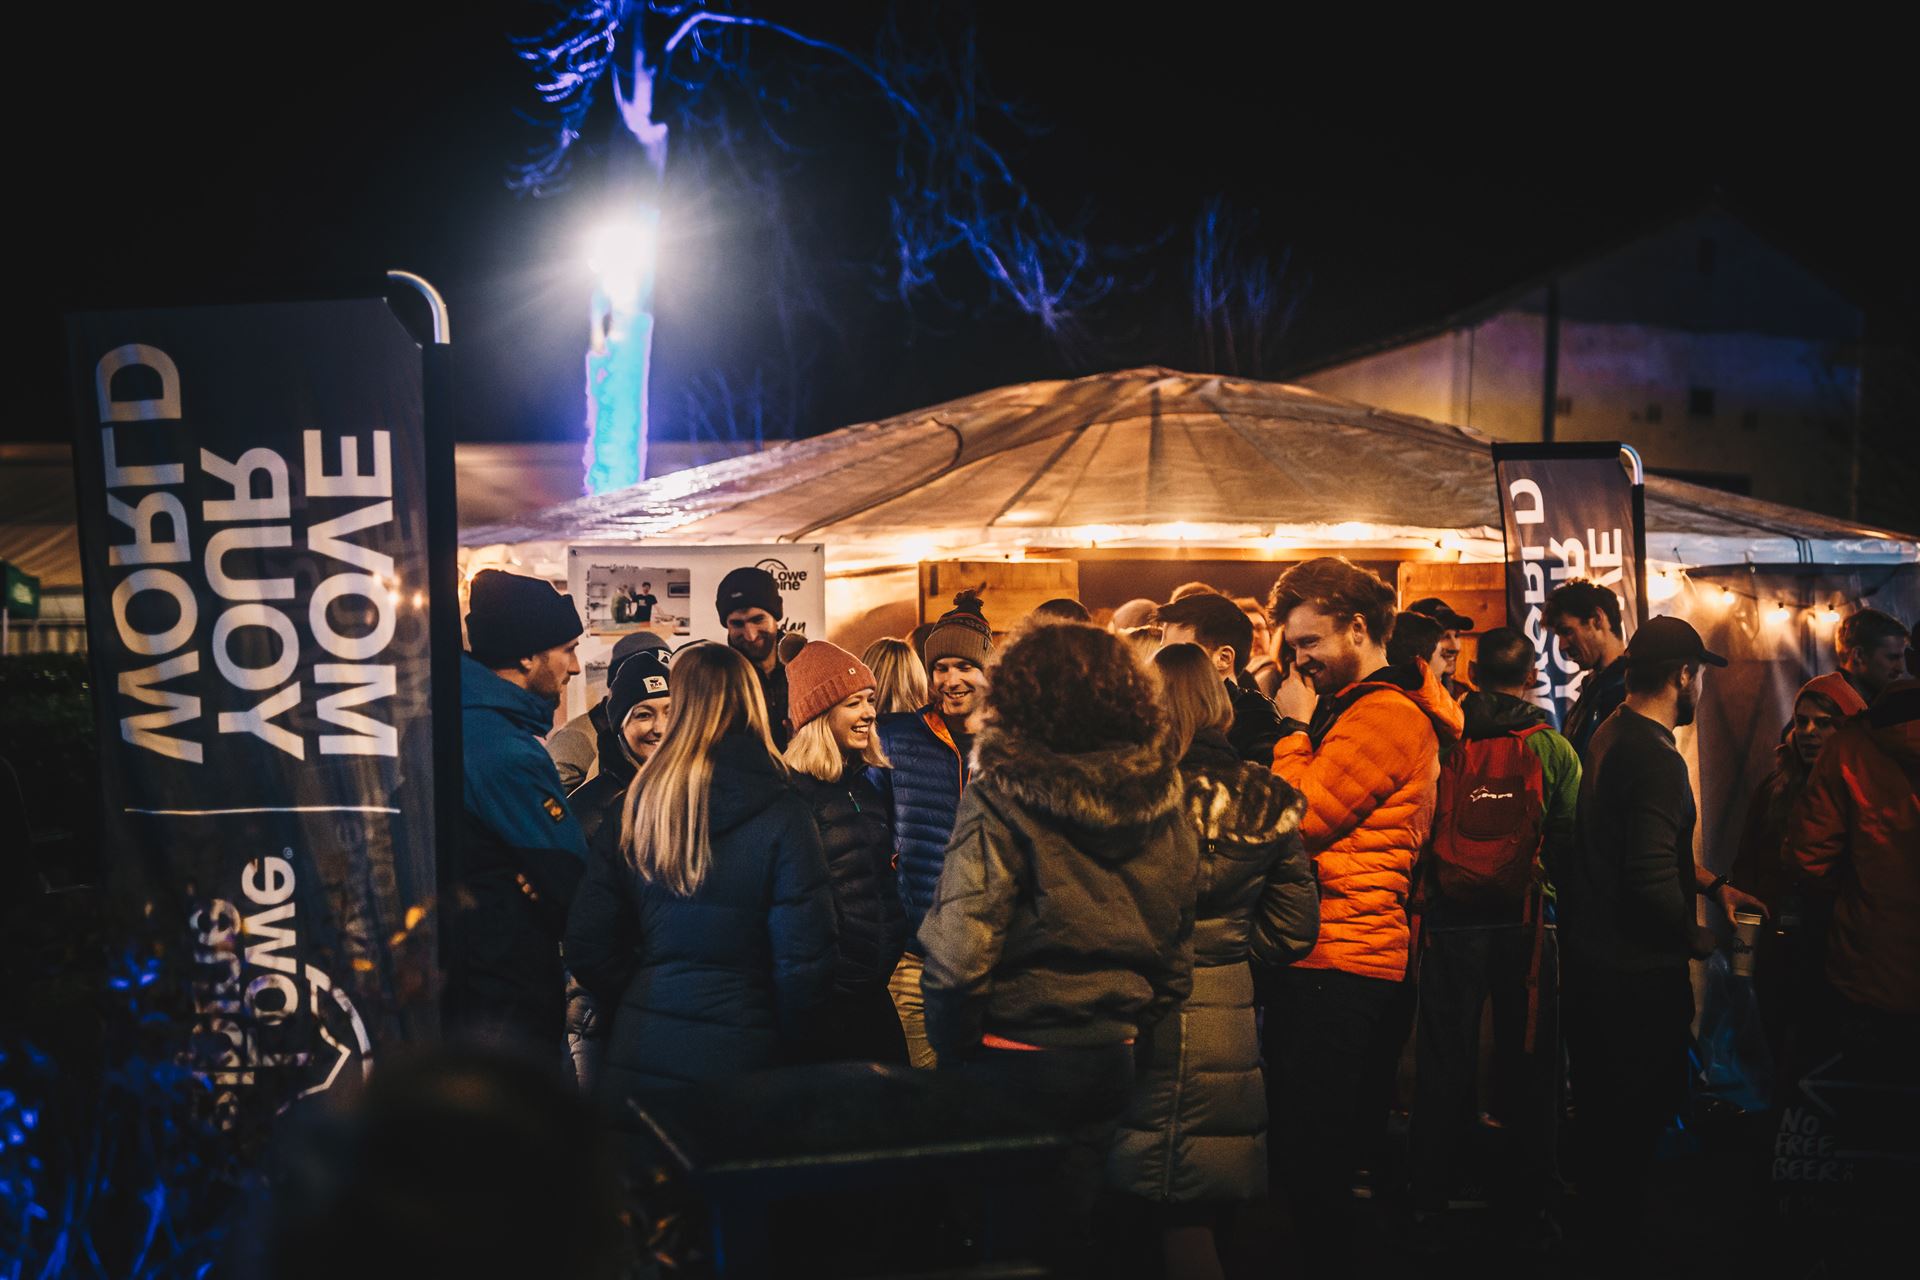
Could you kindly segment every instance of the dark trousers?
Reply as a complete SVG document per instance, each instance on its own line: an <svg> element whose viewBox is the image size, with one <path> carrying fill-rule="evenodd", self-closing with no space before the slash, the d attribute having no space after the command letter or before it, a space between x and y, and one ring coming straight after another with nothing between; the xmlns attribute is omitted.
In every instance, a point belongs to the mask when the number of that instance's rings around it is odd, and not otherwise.
<svg viewBox="0 0 1920 1280"><path fill-rule="evenodd" d="M954 1064L942 1058L941 1068L961 1071L982 1081L1005 1098L1024 1106L1068 1138L1069 1145L1044 1192L1025 1205L1015 1206L1011 1221L996 1224L996 1230L1009 1233L1022 1251L1047 1263L1057 1275L1084 1274L1089 1262L1092 1210L1102 1185L1108 1150L1132 1091L1134 1051L1130 1044L1106 1046L1025 1051L984 1049Z"/></svg>
<svg viewBox="0 0 1920 1280"><path fill-rule="evenodd" d="M1685 965L1642 971L1619 970L1597 965L1570 952L1563 956L1563 1003L1576 1121L1576 1182L1583 1226L1593 1240L1626 1248L1637 1238L1643 1214L1646 1179L1661 1132L1686 1101L1689 1035L1694 1003Z"/></svg>
<svg viewBox="0 0 1920 1280"><path fill-rule="evenodd" d="M1395 1015L1405 997L1404 983L1333 970L1289 968L1271 979L1262 1030L1270 1114L1269 1160L1275 1181L1286 1189L1291 1217L1304 1245L1311 1273L1350 1267L1355 1239L1353 1174L1373 1152L1385 1124L1386 1102L1380 1091L1384 1063L1399 1053L1405 1027Z"/></svg>
<svg viewBox="0 0 1920 1280"><path fill-rule="evenodd" d="M1557 940L1551 928L1542 936L1532 1052L1525 1048L1529 998L1527 979L1533 964L1534 929L1524 926L1430 929L1423 932L1418 987L1418 1033L1415 1046L1415 1090L1410 1142L1416 1208L1440 1209L1461 1178L1467 1138L1476 1123L1482 1009L1492 1000L1496 1112L1508 1137L1509 1161L1500 1172L1504 1200L1530 1208L1547 1207L1555 1189L1555 1135L1559 1106Z"/></svg>

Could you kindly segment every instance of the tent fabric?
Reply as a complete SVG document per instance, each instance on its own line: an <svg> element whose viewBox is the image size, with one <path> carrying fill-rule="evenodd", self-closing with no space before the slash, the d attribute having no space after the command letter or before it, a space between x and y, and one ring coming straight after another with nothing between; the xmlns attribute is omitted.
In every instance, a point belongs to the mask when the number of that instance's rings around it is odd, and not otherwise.
<svg viewBox="0 0 1920 1280"><path fill-rule="evenodd" d="M942 552L1066 544L1143 545L1292 538L1302 545L1361 545L1403 539L1476 543L1480 558L1499 558L1499 515L1487 435L1379 409L1290 385L1144 368L1077 379L1005 387L552 507L529 518L463 530L462 545L668 540L690 543L824 541L834 562L867 559L895 563L928 557L930 537ZM1647 478L1648 556L1683 564L1765 562L1900 562L1920 559L1920 539L1660 477Z"/></svg>

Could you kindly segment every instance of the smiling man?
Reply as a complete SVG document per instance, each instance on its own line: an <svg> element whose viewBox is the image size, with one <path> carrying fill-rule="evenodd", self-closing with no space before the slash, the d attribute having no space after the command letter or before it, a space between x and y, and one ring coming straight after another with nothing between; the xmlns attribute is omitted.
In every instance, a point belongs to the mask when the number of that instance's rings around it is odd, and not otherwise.
<svg viewBox="0 0 1920 1280"><path fill-rule="evenodd" d="M1588 673L1576 702L1561 730L1585 763L1595 730L1625 701L1627 689L1627 662L1620 601L1610 589L1576 578L1555 589L1548 597L1545 622L1549 631L1557 638L1563 655Z"/></svg>
<svg viewBox="0 0 1920 1280"><path fill-rule="evenodd" d="M970 720L983 703L993 638L977 594L968 590L955 597L955 607L940 618L926 636L922 656L928 672L931 700L925 708L882 716L875 726L884 755L892 761L892 768L870 770L870 776L886 801L894 838L901 901L906 915L908 945L890 984L913 1066L933 1067L937 1060L926 1039L920 983L922 967L916 936L939 881L960 798L970 776L974 730Z"/></svg>
<svg viewBox="0 0 1920 1280"><path fill-rule="evenodd" d="M1276 974L1265 1027L1269 1093L1277 1174L1286 1182L1293 1220L1301 1226L1308 1258L1317 1270L1341 1271L1360 1225L1353 1220L1352 1175L1385 1142L1386 1094L1412 1012L1403 985L1411 949L1407 905L1413 866L1433 821L1441 749L1460 736L1461 709L1425 672L1389 665L1385 645L1395 614L1396 593L1380 577L1341 558L1323 557L1293 567L1276 582L1269 604L1270 619L1283 633L1294 666L1319 697L1308 730L1283 737L1274 748L1272 771L1301 791L1308 805L1300 828L1320 886L1320 933L1312 953Z"/></svg>
<svg viewBox="0 0 1920 1280"><path fill-rule="evenodd" d="M751 661L759 678L776 747L783 751L789 740L787 674L778 652L783 608L780 590L772 574L758 567L743 567L732 570L722 579L717 592L716 609L727 634L727 644Z"/></svg>

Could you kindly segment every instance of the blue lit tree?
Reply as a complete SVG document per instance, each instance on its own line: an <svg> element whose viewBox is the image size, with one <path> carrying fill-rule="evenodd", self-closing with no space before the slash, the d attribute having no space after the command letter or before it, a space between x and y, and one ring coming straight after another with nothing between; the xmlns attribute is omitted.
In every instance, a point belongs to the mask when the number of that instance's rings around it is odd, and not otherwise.
<svg viewBox="0 0 1920 1280"><path fill-rule="evenodd" d="M1256 218L1215 197L1207 202L1194 220L1189 271L1189 290L1198 370L1261 378L1278 371L1280 345L1305 295L1305 283L1292 277L1290 251L1283 251L1276 260L1260 250L1256 237Z"/></svg>
<svg viewBox="0 0 1920 1280"><path fill-rule="evenodd" d="M857 84L885 111L893 147L886 276L888 291L904 305L923 297L950 302L941 284L960 267L985 284L989 300L1032 316L1047 333L1070 343L1082 314L1114 287L1109 257L1048 213L1017 176L1005 152L986 136L984 121L1020 132L1024 126L1010 107L983 94L972 35L911 45L891 19L883 23L870 54L723 3L679 3L672 0L580 0L546 31L514 42L517 53L536 73L536 88L547 109L544 140L509 179L515 190L537 196L560 190L602 94L610 96L619 126L608 156L608 185L623 213L599 245L589 375L588 489L597 492L634 482L645 474L654 274L663 195L670 175L670 146L730 141L737 126L707 102L720 89L744 90L760 125L777 137L777 118L793 113L828 73ZM780 306L805 309L784 296Z"/></svg>

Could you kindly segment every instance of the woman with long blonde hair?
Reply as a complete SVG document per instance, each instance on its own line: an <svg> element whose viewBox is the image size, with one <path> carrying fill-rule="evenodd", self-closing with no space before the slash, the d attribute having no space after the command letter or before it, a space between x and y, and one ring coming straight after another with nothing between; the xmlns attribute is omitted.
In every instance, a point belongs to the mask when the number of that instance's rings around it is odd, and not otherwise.
<svg viewBox="0 0 1920 1280"><path fill-rule="evenodd" d="M928 686L925 668L914 648L907 640L894 637L882 637L868 646L861 659L874 676L877 714L917 711L928 703Z"/></svg>
<svg viewBox="0 0 1920 1280"><path fill-rule="evenodd" d="M676 654L668 674L673 713L661 743L628 791L617 854L596 856L572 908L565 940L567 966L612 1018L602 1084L612 1104L637 1090L689 1083L770 1066L792 1056L831 990L836 951L833 908L820 841L812 816L774 751L766 706L755 671L741 655L724 645L703 644Z"/></svg>
<svg viewBox="0 0 1920 1280"><path fill-rule="evenodd" d="M822 838L839 928L839 954L833 999L820 1022L813 1056L826 1060L907 1062L907 1045L886 984L906 944L906 921L893 866L893 833L888 807L866 770L889 767L876 733L875 674L864 662L829 642L809 642L787 665L793 734L784 756L794 784L811 808Z"/></svg>

